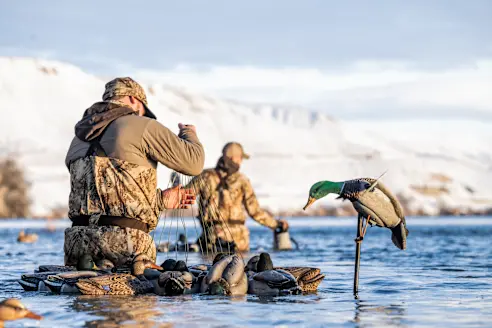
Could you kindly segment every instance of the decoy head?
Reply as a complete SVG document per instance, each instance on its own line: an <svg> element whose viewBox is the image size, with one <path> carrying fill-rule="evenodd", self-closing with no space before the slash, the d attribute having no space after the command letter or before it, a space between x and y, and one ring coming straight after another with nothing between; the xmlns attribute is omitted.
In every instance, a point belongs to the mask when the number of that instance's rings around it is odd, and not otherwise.
<svg viewBox="0 0 492 328"><path fill-rule="evenodd" d="M257 263L257 272L262 272L264 271L273 270L273 263L269 254L267 253L261 253L259 257L259 259Z"/></svg>
<svg viewBox="0 0 492 328"><path fill-rule="evenodd" d="M81 271L86 270L99 270L99 268L98 268L93 260L92 256L88 254L84 254L78 259L77 266L77 270Z"/></svg>
<svg viewBox="0 0 492 328"><path fill-rule="evenodd" d="M248 260L247 264L245 268L245 271L250 271L257 272L257 266L259 259L259 255L254 255L256 256L251 257L249 261Z"/></svg>
<svg viewBox="0 0 492 328"><path fill-rule="evenodd" d="M214 265L214 264L218 262L222 259L228 256L229 256L229 254L224 252L221 252L217 253L213 260L212 264Z"/></svg>
<svg viewBox="0 0 492 328"><path fill-rule="evenodd" d="M183 244L187 242L187 238L186 238L185 234L180 234L179 237L178 241Z"/></svg>
<svg viewBox="0 0 492 328"><path fill-rule="evenodd" d="M185 261L180 260L176 262L174 269L174 271L178 271L182 272L186 271L187 273L188 269L188 268Z"/></svg>
<svg viewBox="0 0 492 328"><path fill-rule="evenodd" d="M150 259L146 254L139 254L133 259L132 270L132 274L135 276L140 276L144 274L145 269L150 268L148 269L153 269L162 270L163 268L157 265L152 261Z"/></svg>
<svg viewBox="0 0 492 328"><path fill-rule="evenodd" d="M177 261L173 259L166 259L161 265L163 271L173 271L176 265Z"/></svg>
<svg viewBox="0 0 492 328"><path fill-rule="evenodd" d="M208 290L210 295L229 295L231 294L230 289L230 285L225 279L221 278L219 280L210 284Z"/></svg>
<svg viewBox="0 0 492 328"><path fill-rule="evenodd" d="M185 289L185 285L179 278L171 277L165 282L164 286L164 290L166 295L169 296L181 295Z"/></svg>
<svg viewBox="0 0 492 328"><path fill-rule="evenodd" d="M115 267L113 263L113 262L109 261L111 260L105 259L101 259L103 260L98 261L96 265L100 270L111 270Z"/></svg>
<svg viewBox="0 0 492 328"><path fill-rule="evenodd" d="M0 326L3 321L8 321L21 319L28 318L37 320L41 320L43 317L37 314L30 311L17 299L13 298L8 298L10 299L6 299L0 303Z"/></svg>
<svg viewBox="0 0 492 328"><path fill-rule="evenodd" d="M312 185L309 192L309 197L307 202L303 209L304 211L316 201L326 196L331 193L338 194L340 193L343 186L343 182L320 181Z"/></svg>

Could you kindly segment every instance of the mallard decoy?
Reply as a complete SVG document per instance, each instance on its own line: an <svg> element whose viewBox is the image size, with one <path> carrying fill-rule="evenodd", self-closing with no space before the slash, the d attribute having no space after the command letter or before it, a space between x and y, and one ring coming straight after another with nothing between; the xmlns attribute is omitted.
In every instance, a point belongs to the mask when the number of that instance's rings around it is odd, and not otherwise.
<svg viewBox="0 0 492 328"><path fill-rule="evenodd" d="M193 274L187 271L165 271L159 275L157 281L157 285L154 289L156 294L163 296L173 296L185 294L191 294L199 292L200 286L196 283L197 279Z"/></svg>
<svg viewBox="0 0 492 328"><path fill-rule="evenodd" d="M26 234L24 230L21 230L18 235L17 241L19 242L26 243L33 243L37 241L38 239L38 235L34 233Z"/></svg>
<svg viewBox="0 0 492 328"><path fill-rule="evenodd" d="M44 281L49 275L53 275L59 272L40 272L42 273L22 274L20 279L16 281L22 286L25 291L38 291L45 292L43 291L50 292L49 288L45 285Z"/></svg>
<svg viewBox="0 0 492 328"><path fill-rule="evenodd" d="M3 300L0 304L0 327L4 327L4 321L10 321L22 319L26 318L38 320L41 320L43 317L29 310L21 303L19 299L11 298Z"/></svg>
<svg viewBox="0 0 492 328"><path fill-rule="evenodd" d="M153 291L154 287L153 283L146 278L144 274L146 268L162 270L162 267L158 266L150 260L148 256L144 254L141 254L136 256L132 262L131 274L125 273L120 273L108 274L84 279L80 279L75 284L81 293L87 295L135 295L142 294Z"/></svg>
<svg viewBox="0 0 492 328"><path fill-rule="evenodd" d="M56 272L60 273L81 270L109 270L114 268L114 264L110 260L104 259L96 261L93 260L92 256L88 254L83 254L79 259L76 266L49 265L40 265L35 271L35 273L48 272Z"/></svg>
<svg viewBox="0 0 492 328"><path fill-rule="evenodd" d="M84 278L88 278L110 273L114 267L113 263L108 260L99 261L101 266L96 265L92 260L91 255L83 255L79 260L77 267L77 271L71 271L59 273L55 275L48 275L44 282L47 287L54 293L59 294L76 294L80 293L76 285L77 281Z"/></svg>
<svg viewBox="0 0 492 328"><path fill-rule="evenodd" d="M290 273L295 278L297 283L303 292L316 292L319 285L326 275L322 274L320 268L310 267L273 267L274 270L280 269ZM260 255L256 255L251 257L246 266L245 269L249 278L259 272L257 268L260 259ZM269 257L269 253L265 253ZM268 261L272 261L270 257Z"/></svg>
<svg viewBox="0 0 492 328"><path fill-rule="evenodd" d="M380 181L370 178L357 179L339 182L321 181L314 184L311 188L309 194L309 198L304 210L317 200L322 198L331 193L338 194L337 199L347 199L351 201L356 211L364 217L368 222L370 226L375 225L382 227L389 228L392 232L392 241L398 248L404 250L406 247L406 238L408 231L406 228L406 223L402 208L395 196Z"/></svg>
<svg viewBox="0 0 492 328"><path fill-rule="evenodd" d="M242 295L246 294L248 286L247 276L244 271L244 265L242 259L236 254L226 256L217 261L210 269L202 281L200 291L202 293L208 293L212 295Z"/></svg>
<svg viewBox="0 0 492 328"><path fill-rule="evenodd" d="M306 293L309 292L316 292L320 284L325 277L325 275L321 274L321 270L319 268L309 267L274 267L274 269L281 269L286 271L293 275L302 291Z"/></svg>
<svg viewBox="0 0 492 328"><path fill-rule="evenodd" d="M154 286L154 292L159 295L164 296L172 296L199 292L199 284L197 287L197 278L195 278L194 274L190 272L185 262L181 260L177 261L173 259L166 259L161 265L163 273L156 270L146 269L144 274L147 279L153 282Z"/></svg>
<svg viewBox="0 0 492 328"><path fill-rule="evenodd" d="M206 275L212 266L213 265L202 264L198 264L196 265L192 265L188 267L188 271L194 275L195 277L206 276Z"/></svg>
<svg viewBox="0 0 492 328"><path fill-rule="evenodd" d="M84 255L79 258L76 267L52 266L40 266L41 272L36 272L32 274L23 274L18 282L22 286L24 290L29 291L52 291L46 285L45 279L47 281L48 276L70 271L79 270L84 271L91 270L98 270L99 268L95 265L93 260L90 255ZM54 271L43 271L48 268L52 269Z"/></svg>
<svg viewBox="0 0 492 328"><path fill-rule="evenodd" d="M69 272L65 272L54 275L48 275L44 282L47 288L52 292L58 294L79 294L80 292L76 285L77 282L81 279L99 276L102 274L95 271L73 271Z"/></svg>
<svg viewBox="0 0 492 328"><path fill-rule="evenodd" d="M114 268L114 264L109 260L105 259L99 260L94 262L91 256L87 254L83 254L79 260L79 264L76 266L49 265L41 265L34 271L35 273L48 272L55 272L59 273L66 272L81 270L91 270L94 265L101 270L108 270Z"/></svg>
<svg viewBox="0 0 492 328"><path fill-rule="evenodd" d="M396 247L402 250L406 249L406 238L409 233L406 227L406 223L402 208L400 204L387 187L382 184L379 180L370 178L362 178L351 180L338 182L326 181L319 181L312 186L309 192L309 198L304 210L317 200L322 198L331 193L338 194L338 198L350 200L355 209L358 213L358 228L356 242L356 256L354 286L354 295L358 298L358 279L360 259L360 250L361 244L367 230L367 225L375 225L381 227L389 228L392 232L392 241Z"/></svg>
<svg viewBox="0 0 492 328"><path fill-rule="evenodd" d="M247 263L257 271L252 271L248 280L248 294L251 294L265 296L273 296L293 294L298 294L303 292L298 284L296 279L292 274L285 270L278 268L274 268L273 263L268 253L262 253L258 256L258 260L254 259L250 262ZM256 265L252 265L252 263L256 263Z"/></svg>

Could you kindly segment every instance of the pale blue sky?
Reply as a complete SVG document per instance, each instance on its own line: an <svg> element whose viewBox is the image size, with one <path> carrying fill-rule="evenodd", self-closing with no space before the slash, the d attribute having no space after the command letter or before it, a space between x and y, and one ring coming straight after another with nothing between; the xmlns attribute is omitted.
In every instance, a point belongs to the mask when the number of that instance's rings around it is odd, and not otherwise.
<svg viewBox="0 0 492 328"><path fill-rule="evenodd" d="M351 81L357 81L360 71L377 71L378 79L382 70L393 69L410 74L437 74L475 68L478 62L492 58L492 0L442 0L332 1L328 0L270 1L230 1L223 0L195 1L70 1L0 0L0 55L40 57L70 62L96 74L124 74L133 73L146 78L150 75L157 80L160 75L167 84L174 81L220 95L247 100L295 103L321 108L328 101L322 85L333 77L350 76ZM299 75L283 75L285 70L315 70L326 77L316 86L303 86L302 97L291 97L292 89L299 90L294 83L288 88L277 80L296 81ZM245 67L283 72L273 85L266 86L243 84ZM233 86L214 87L218 77L211 70L226 67ZM375 86L352 82L347 88L357 90ZM401 81L377 83L377 87L401 86ZM170 71L179 74L169 82ZM183 68L188 74L185 79L182 74ZM259 79L263 79L263 73L258 73ZM318 90L314 96L310 90Z"/></svg>

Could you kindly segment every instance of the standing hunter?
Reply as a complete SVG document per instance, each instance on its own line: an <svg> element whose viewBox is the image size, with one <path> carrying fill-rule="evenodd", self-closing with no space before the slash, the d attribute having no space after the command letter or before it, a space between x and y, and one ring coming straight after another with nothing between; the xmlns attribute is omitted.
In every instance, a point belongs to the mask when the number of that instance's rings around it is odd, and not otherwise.
<svg viewBox="0 0 492 328"><path fill-rule="evenodd" d="M195 126L179 124L179 132L177 136L156 120L156 116L149 110L145 93L142 87L130 77L115 78L106 84L102 100L95 103L85 111L82 118L75 126L75 136L69 148L65 162L70 172L71 188L69 199L69 217L72 222L72 227L66 229L64 245L65 265L76 265L78 258L84 254L90 254L96 262L105 259L110 260L116 266L125 264L140 252L149 256L151 260L156 261L156 250L154 242L149 233L156 228L160 212L166 209L187 208L196 201L192 190L184 189L179 186L164 190L157 189L157 163L161 163L173 170L188 175L197 175L201 173L204 163L204 150L197 136Z"/></svg>
<svg viewBox="0 0 492 328"><path fill-rule="evenodd" d="M199 211L198 218L201 222L204 231L198 241L200 246L211 251L226 250L232 245L242 252L249 251L249 229L245 226L246 216L245 209L248 215L261 224L273 230L287 231L288 227L287 221L274 219L270 214L261 209L249 179L239 171L243 159L249 159L249 155L244 152L241 144L234 142L230 142L225 145L215 168L204 170L200 175L193 178L186 188L191 187L199 197L198 202Z"/></svg>

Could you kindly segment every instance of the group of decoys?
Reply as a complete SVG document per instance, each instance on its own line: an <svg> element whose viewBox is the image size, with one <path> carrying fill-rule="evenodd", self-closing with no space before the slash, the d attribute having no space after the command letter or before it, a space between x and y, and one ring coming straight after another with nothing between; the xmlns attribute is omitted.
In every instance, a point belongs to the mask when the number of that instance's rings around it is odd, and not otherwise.
<svg viewBox="0 0 492 328"><path fill-rule="evenodd" d="M82 256L75 267L63 266L41 265L33 274L23 274L18 282L27 291L48 291L58 294L74 293L89 295L137 295L151 293L163 296L171 296L198 293L216 295L243 295L247 294L266 295L298 294L304 292L314 292L324 277L319 268L303 267L274 267L269 254L265 253L252 257L245 266L240 254L218 253L211 265L205 264L187 266L185 262L168 259L159 266L152 262L145 254L136 255L129 267L114 268L106 260L104 268L98 268L89 254Z"/></svg>
<svg viewBox="0 0 492 328"><path fill-rule="evenodd" d="M200 252L200 248L198 244L198 243L189 243L185 234L180 234L178 239L176 243L172 244L169 242L163 242L158 244L156 248L157 252L165 253L172 252L182 252L193 253Z"/></svg>
<svg viewBox="0 0 492 328"><path fill-rule="evenodd" d="M274 267L268 252L253 256L245 266L240 254L218 253L212 264L204 264L187 266L185 262L168 259L159 267L145 255L136 255L128 267L116 268L108 261L100 261L97 266L89 255L82 256L75 267L43 265L32 274L24 274L18 282L26 291L50 291L54 293L79 293L89 295L135 295L149 293L165 296L169 296L198 293L216 295L240 295L249 294L274 296L315 292L324 277L319 268L305 267ZM331 193L338 194L340 199L351 201L358 214L358 225L356 243L354 294L358 298L358 282L360 258L360 248L368 225L389 228L392 233L391 239L395 246L402 250L406 249L406 239L408 232L402 208L399 202L378 179L364 178L338 182L320 181L314 184L309 191L309 198L304 210L316 201ZM0 320L7 320L2 315L4 310L0 304ZM19 303L15 303L19 309L23 308Z"/></svg>

